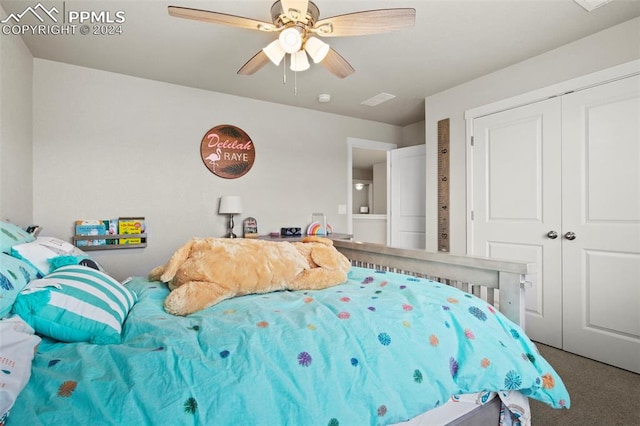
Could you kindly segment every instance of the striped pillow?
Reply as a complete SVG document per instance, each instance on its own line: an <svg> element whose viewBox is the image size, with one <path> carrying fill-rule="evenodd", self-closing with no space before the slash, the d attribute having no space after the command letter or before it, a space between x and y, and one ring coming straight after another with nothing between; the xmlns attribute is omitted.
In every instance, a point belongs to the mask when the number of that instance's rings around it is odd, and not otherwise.
<svg viewBox="0 0 640 426"><path fill-rule="evenodd" d="M65 342L87 342L99 344L119 344L123 322L136 300L136 295L114 279L100 271L80 265L68 265L60 268L41 279L32 281L18 296L13 307L13 312L21 316L38 333Z"/></svg>

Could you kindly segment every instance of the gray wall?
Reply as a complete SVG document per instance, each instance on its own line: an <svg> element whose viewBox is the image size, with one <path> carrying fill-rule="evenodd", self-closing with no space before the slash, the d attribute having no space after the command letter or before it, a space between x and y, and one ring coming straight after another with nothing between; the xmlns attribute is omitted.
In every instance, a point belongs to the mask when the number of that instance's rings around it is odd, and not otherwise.
<svg viewBox="0 0 640 426"><path fill-rule="evenodd" d="M241 195L244 206L244 213L236 218L236 232L241 229L241 220L248 216L256 217L260 234L278 230L283 226L308 227L313 212L324 212L335 232L346 232L346 215L338 213L338 204L347 204L347 137L356 137L399 143L403 137L401 127L259 101L43 60L35 58L33 82L33 142L34 220L44 226L44 233L67 239L72 237L74 220L110 218L121 216L145 216L149 235L147 249L98 251L92 253L117 278L145 274L154 266L164 263L175 249L194 236L224 236L227 218L216 214L220 196L227 194ZM256 160L250 172L238 179L223 179L210 173L202 163L199 150L201 139L208 130L219 124L232 124L246 131L255 144ZM281 125L284 116L287 124Z"/></svg>
<svg viewBox="0 0 640 426"><path fill-rule="evenodd" d="M15 223L24 227L33 223L32 151L32 86L33 64L31 55L20 37L2 36L0 42L0 218L10 219ZM0 16L5 16L4 10L0 6Z"/></svg>

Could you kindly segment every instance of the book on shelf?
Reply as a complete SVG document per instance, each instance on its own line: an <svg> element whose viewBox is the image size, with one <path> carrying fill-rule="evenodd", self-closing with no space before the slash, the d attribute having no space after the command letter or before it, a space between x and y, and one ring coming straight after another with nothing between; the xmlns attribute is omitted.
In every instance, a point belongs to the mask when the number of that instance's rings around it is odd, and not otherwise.
<svg viewBox="0 0 640 426"><path fill-rule="evenodd" d="M111 219L105 220L103 221L107 230L107 235L111 235L110 236L118 234L118 220L117 218L115 219ZM114 238L109 238L111 239L107 239L107 245L116 245L119 243L118 239Z"/></svg>
<svg viewBox="0 0 640 426"><path fill-rule="evenodd" d="M145 233L145 223L143 217L122 217L118 219L118 234L122 235L129 234L141 234ZM144 240L140 237L134 237L130 238L119 238L119 244L141 244Z"/></svg>
<svg viewBox="0 0 640 426"><path fill-rule="evenodd" d="M75 234L81 236L89 236L106 235L107 228L102 220L77 220L75 223ZM87 240L77 240L77 247L86 246L92 246L107 245L107 239L89 239Z"/></svg>

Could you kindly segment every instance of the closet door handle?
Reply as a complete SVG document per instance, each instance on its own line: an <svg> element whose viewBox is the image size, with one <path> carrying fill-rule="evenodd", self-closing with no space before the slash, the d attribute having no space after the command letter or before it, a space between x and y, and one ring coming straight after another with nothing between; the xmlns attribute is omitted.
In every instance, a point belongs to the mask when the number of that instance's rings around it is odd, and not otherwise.
<svg viewBox="0 0 640 426"><path fill-rule="evenodd" d="M558 237L558 233L556 231L552 230L546 234L548 238L552 239L556 239Z"/></svg>
<svg viewBox="0 0 640 426"><path fill-rule="evenodd" d="M569 231L563 236L568 240L572 240L576 239L576 234L573 232Z"/></svg>

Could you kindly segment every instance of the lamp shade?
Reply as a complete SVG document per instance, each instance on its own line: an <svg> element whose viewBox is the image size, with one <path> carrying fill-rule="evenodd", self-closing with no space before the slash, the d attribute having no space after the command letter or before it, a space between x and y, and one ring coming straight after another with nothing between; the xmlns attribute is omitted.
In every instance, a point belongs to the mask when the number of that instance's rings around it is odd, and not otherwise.
<svg viewBox="0 0 640 426"><path fill-rule="evenodd" d="M238 214L242 213L242 202L240 196L232 195L227 195L221 197L219 209L219 214Z"/></svg>
<svg viewBox="0 0 640 426"><path fill-rule="evenodd" d="M282 49L287 53L292 53L296 52L301 48L302 44L302 37L298 29L294 27L290 27L282 31L279 36L279 42Z"/></svg>
<svg viewBox="0 0 640 426"><path fill-rule="evenodd" d="M291 60L290 69L293 71L304 71L310 68L310 65L306 53L303 49L291 54Z"/></svg>
<svg viewBox="0 0 640 426"><path fill-rule="evenodd" d="M279 65L282 59L286 53L282 48L280 44L279 40L275 40L262 49L267 56L275 65Z"/></svg>
<svg viewBox="0 0 640 426"><path fill-rule="evenodd" d="M314 62L314 63L318 63L322 61L326 56L329 52L330 46L316 37L310 37L305 44L305 49Z"/></svg>

